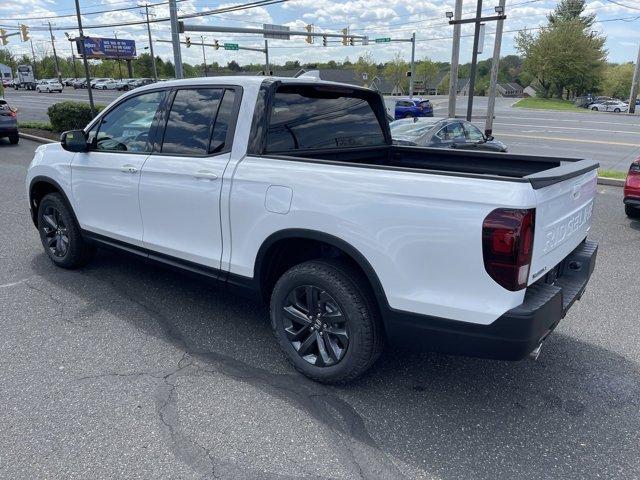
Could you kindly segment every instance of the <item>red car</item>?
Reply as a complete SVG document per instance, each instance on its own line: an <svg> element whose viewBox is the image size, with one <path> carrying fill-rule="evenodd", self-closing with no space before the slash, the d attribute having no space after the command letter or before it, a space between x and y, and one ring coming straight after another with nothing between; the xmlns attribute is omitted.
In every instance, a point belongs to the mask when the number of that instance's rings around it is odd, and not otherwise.
<svg viewBox="0 0 640 480"><path fill-rule="evenodd" d="M631 218L640 219L640 157L638 157L631 165L629 169L624 188L624 202L626 215Z"/></svg>

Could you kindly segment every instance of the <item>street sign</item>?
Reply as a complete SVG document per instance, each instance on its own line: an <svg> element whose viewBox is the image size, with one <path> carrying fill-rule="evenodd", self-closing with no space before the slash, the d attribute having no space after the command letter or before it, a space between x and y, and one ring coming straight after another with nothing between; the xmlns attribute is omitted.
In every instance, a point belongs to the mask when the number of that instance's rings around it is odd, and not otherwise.
<svg viewBox="0 0 640 480"><path fill-rule="evenodd" d="M269 24L263 24L264 29L280 31L284 33L263 34L264 38L273 39L290 40L290 35L286 32L290 32L290 27L281 25Z"/></svg>
<svg viewBox="0 0 640 480"><path fill-rule="evenodd" d="M384 37L382 38L377 38L374 40L376 44L377 43L388 43L392 40L391 39L390 37Z"/></svg>
<svg viewBox="0 0 640 480"><path fill-rule="evenodd" d="M239 45L234 43L226 43L223 45L225 50L239 50Z"/></svg>
<svg viewBox="0 0 640 480"><path fill-rule="evenodd" d="M84 48L87 58L114 59L131 59L136 57L136 48L134 40L90 37L84 37ZM78 45L78 51L82 53L82 45ZM78 38L77 43L81 43Z"/></svg>

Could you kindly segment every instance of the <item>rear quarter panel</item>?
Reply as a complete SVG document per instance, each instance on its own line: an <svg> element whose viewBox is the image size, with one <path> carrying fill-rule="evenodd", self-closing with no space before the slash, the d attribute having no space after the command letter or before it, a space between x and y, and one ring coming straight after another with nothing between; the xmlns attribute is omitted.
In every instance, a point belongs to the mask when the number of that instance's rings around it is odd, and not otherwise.
<svg viewBox="0 0 640 480"><path fill-rule="evenodd" d="M228 269L233 273L252 278L257 253L263 241L273 233L291 228L313 230L338 237L359 251L369 262L377 274L391 307L411 312L488 325L508 310L522 303L525 291L509 292L490 278L484 269L481 240L482 222L487 214L497 207L531 208L535 206L535 195L529 183L521 183L339 165L248 156L237 165L231 186L229 208L231 251ZM285 186L293 191L290 210L287 214L269 212L265 207L266 192L271 185Z"/></svg>

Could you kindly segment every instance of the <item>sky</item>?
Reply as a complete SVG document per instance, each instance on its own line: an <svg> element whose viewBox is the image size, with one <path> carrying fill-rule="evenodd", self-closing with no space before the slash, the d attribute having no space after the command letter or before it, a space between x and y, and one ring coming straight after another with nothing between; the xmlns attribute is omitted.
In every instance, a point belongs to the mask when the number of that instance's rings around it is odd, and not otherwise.
<svg viewBox="0 0 640 480"><path fill-rule="evenodd" d="M311 46L301 37L293 37L289 40L269 40L270 61L281 64L288 60L309 63L333 60L342 62L348 57L352 62L369 51L377 62L387 61L398 53L406 60L410 60L410 43L373 44L374 37L407 38L416 33L416 59L428 58L438 61L450 61L452 27L448 25L445 12L454 10L454 0L297 0L290 0L278 4L192 19L188 23L260 28L264 23L286 25L293 30L302 30L310 23L316 32L338 33L347 26L352 34L368 35L372 41L369 45L344 46L335 43L325 48L318 37ZM29 25L37 57L52 53L47 21L53 25L58 55L70 56L70 44L66 41L65 32L72 36L77 35L74 0L21 0L0 2L0 28L16 28L21 22ZM588 0L588 11L596 14L598 23L593 27L607 37L608 60L615 63L635 61L640 43L640 0ZM514 30L537 27L546 23L546 16L555 6L556 0L507 0L502 49L502 56L514 53ZM136 6L133 0L80 0L83 22L87 27L143 20L144 7L121 11L103 11ZM140 54L148 44L146 25L86 29L85 35L134 39ZM206 49L207 62L216 61L222 65L234 59L241 64L264 62L264 54L257 52ZM214 33L203 33L206 42L237 43L242 46L264 47L264 37L257 35ZM244 3L250 0L232 3L209 0L178 0L179 14L190 14ZM155 54L172 60L171 45L154 41L170 38L169 22L151 24ZM461 64L471 60L472 38L463 36L473 32L473 25L463 25L460 58ZM182 45L182 61L194 64L202 63L202 49ZM490 58L493 50L495 22L490 22L486 28L484 50L479 59ZM31 53L29 43L23 43L14 35L7 46L13 54ZM158 18L169 17L168 5L162 4L150 8L150 13ZM463 17L474 16L477 0L463 0ZM483 15L491 15L498 0L484 0ZM190 35L192 42L200 41L200 34L193 31ZM161 3L165 0L148 0L149 4Z"/></svg>

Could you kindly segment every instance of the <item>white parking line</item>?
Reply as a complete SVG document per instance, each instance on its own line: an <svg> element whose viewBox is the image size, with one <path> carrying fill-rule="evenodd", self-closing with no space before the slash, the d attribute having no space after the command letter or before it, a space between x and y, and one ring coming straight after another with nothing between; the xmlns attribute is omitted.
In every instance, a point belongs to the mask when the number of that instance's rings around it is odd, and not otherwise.
<svg viewBox="0 0 640 480"><path fill-rule="evenodd" d="M604 133L618 133L625 134L640 135L640 131L607 130L600 129L594 128L576 127L562 126L542 125L520 124L504 123L498 122L494 122L494 125L501 125L511 127L525 127L543 129L554 129L567 130L590 131L594 131Z"/></svg>

